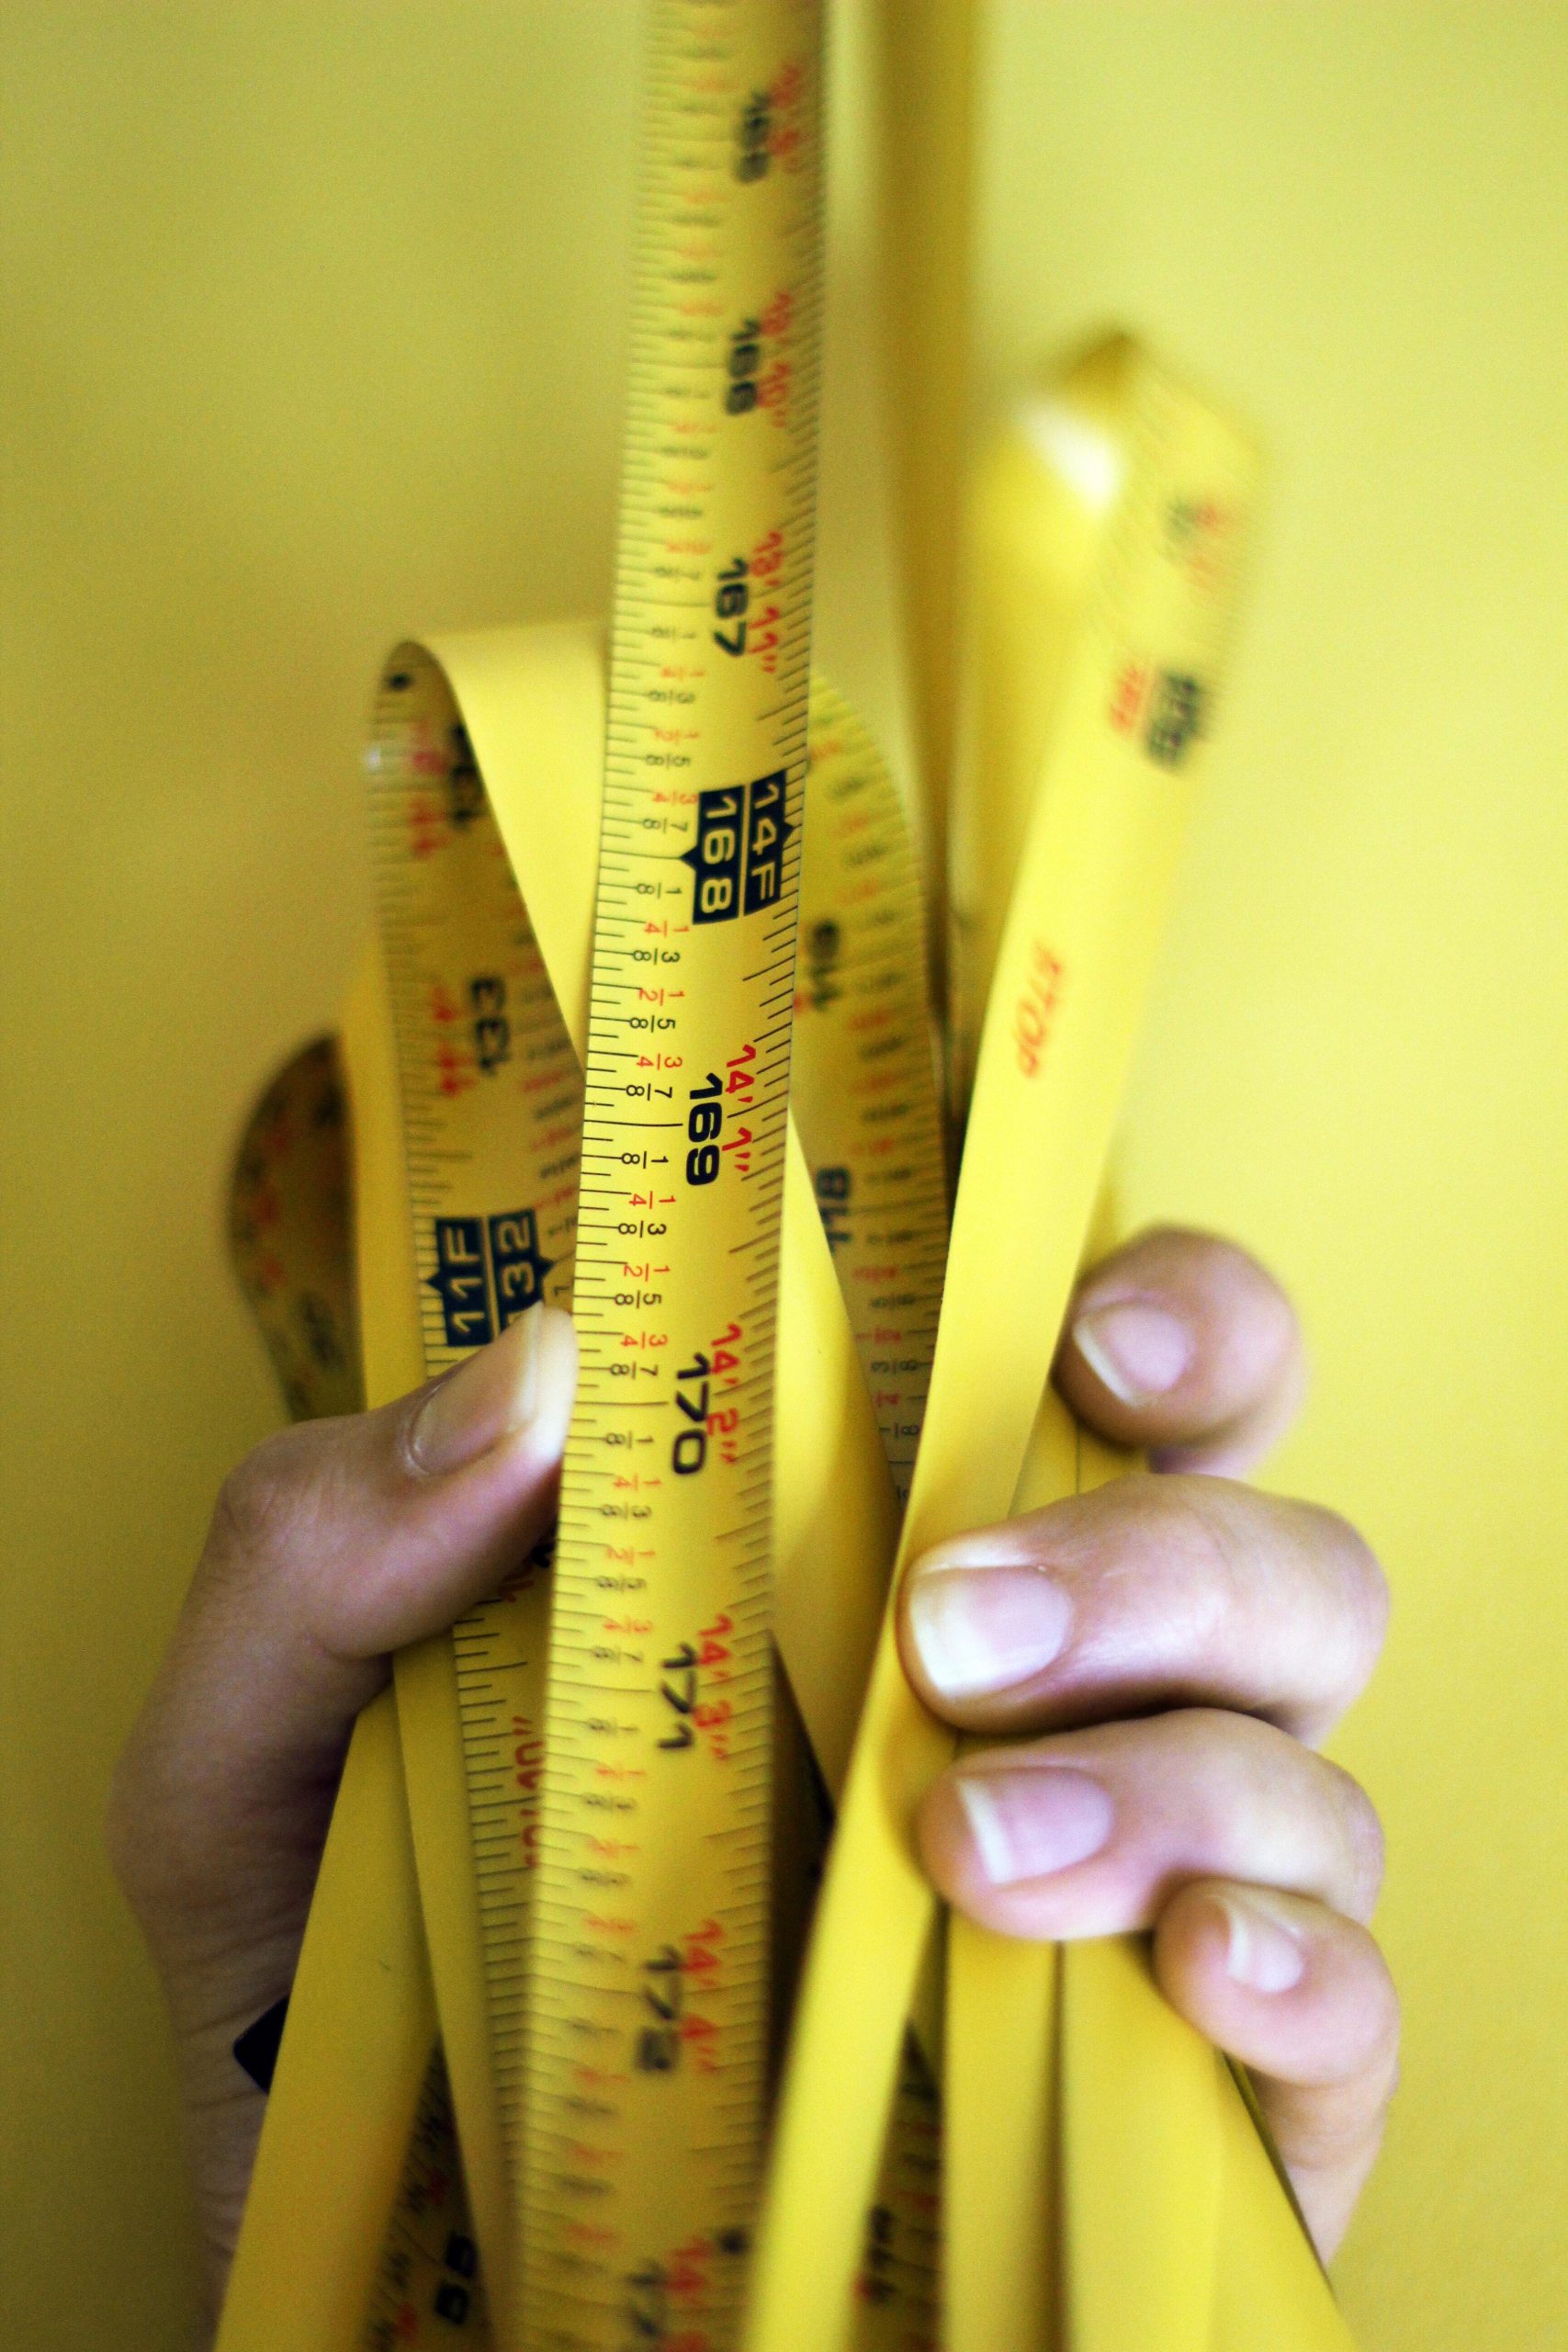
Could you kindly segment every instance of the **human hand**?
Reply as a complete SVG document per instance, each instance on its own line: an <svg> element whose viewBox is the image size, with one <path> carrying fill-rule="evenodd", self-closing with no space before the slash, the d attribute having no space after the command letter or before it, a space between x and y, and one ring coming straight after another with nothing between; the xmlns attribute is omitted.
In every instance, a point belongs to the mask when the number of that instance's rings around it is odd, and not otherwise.
<svg viewBox="0 0 1568 2352"><path fill-rule="evenodd" d="M233 2055L234 2041L288 1991L354 1718L388 1681L391 1651L445 1629L497 1588L548 1526L575 1382L575 1336L565 1314L541 1306L444 1379L374 1412L300 1423L265 1441L227 1479L171 1644L118 1767L107 1822L112 1860L151 1949L172 2017L211 2319L215 2321L249 2183L265 2099Z"/></svg>
<svg viewBox="0 0 1568 2352"><path fill-rule="evenodd" d="M445 1628L493 1588L547 1523L570 1405L576 1359L568 1318L547 1309L525 1317L447 1380L372 1413L301 1425L266 1441L227 1481L180 1622L118 1771L109 1826L115 1863L152 1949L172 2015L214 2311L237 2233L265 2101L231 2055L234 2040L288 1989L353 1718L386 1681L390 1650ZM1376 1572L1338 1521L1206 1480L1138 1481L1014 1525L1010 1558L1052 1566L1075 1600L1077 1629L1056 1665L963 1702L942 1698L916 1660L917 1685L946 1714L981 1730L1092 1724L1131 1708L1203 1702L1197 1711L1046 1744L1102 1772L1119 1821L1102 1853L1058 1877L995 1889L977 1873L973 1831L949 1779L932 1795L925 1824L933 1876L952 1897L996 1924L1047 1934L1099 1932L1161 1914L1156 1951L1167 1993L1213 2038L1265 2071L1260 2088L1323 2245L1366 2171L1392 2060L1393 1997L1371 1941L1311 1902L1312 1959L1300 1989L1285 1997L1226 1989L1222 1957L1229 1923L1188 1880L1237 1872L1314 1889L1327 1768L1304 1754L1303 1787L1253 1759L1292 1742L1218 1707L1246 1706L1315 1732L1370 1667L1382 1611ZM1196 1236L1156 1236L1096 1270L1079 1297L1089 1306L1131 1283L1187 1313L1193 1359L1160 1406L1121 1403L1069 1345L1058 1374L1075 1409L1116 1439L1194 1449L1183 1467L1239 1468L1288 1414L1297 1360L1290 1310L1247 1260ZM1172 1783L1150 1810L1144 1742L1174 1735L1191 1804ZM1280 1588L1276 1636L1258 1633L1254 1680L1231 1663L1250 1644L1268 1579ZM1024 1636L1038 1642L1047 1578L1028 1566ZM1269 1668L1296 1644L1304 1696ZM1254 1824L1284 1859L1271 1871L1244 1838ZM1235 1578L1202 1581L1224 1537ZM1286 2043L1258 2023L1288 2011ZM1183 1725L1207 1723L1211 1735L1182 1747ZM1156 1601L1156 1585L1180 1594L1180 1611ZM1197 1507L1167 1513L1189 1487ZM1228 1510L1217 1535L1203 1512Z"/></svg>
<svg viewBox="0 0 1568 2352"><path fill-rule="evenodd" d="M1246 2065L1320 2255L1333 2253L1375 2157L1395 2075L1399 2011L1389 1972L1367 1928L1383 1867L1377 1814L1357 1783L1314 1750L1367 1681L1382 1645L1388 1599L1379 1566L1354 1531L1330 1512L1233 1484L1290 1422L1303 1388L1299 1335L1288 1302L1256 1263L1230 1245L1190 1232L1152 1231L1106 1260L1078 1287L1055 1379L1077 1417L1116 1443L1147 1448L1156 1469L936 1548L913 1565L901 1595L900 1642L909 1677L931 1709L972 1735L1045 1736L964 1757L927 1794L918 1833L930 1874L950 1903L998 1931L1054 1940L1152 1928L1154 1971L1167 1998L1209 2039Z"/></svg>

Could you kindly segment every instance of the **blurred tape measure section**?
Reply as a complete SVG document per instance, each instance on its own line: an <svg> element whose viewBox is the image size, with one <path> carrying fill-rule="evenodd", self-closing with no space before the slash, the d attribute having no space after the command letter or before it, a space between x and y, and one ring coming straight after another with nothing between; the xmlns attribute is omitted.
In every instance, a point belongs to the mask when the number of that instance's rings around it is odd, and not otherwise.
<svg viewBox="0 0 1568 2352"><path fill-rule="evenodd" d="M573 1305L583 1360L555 1555L521 1563L491 1602L397 1663L396 1695L367 1711L351 1748L296 1982L220 2342L223 2352L471 2342L605 2352L817 2346L1334 2346L1344 2336L1230 2075L1162 2007L1129 1947L1055 1957L955 1933L948 1975L949 2178L942 2189L942 1964L909 1840L912 1806L952 1746L909 1696L882 1618L894 1562L957 1528L1111 1474L1044 1389L1054 1342L1089 1225L1223 662L1254 481L1247 445L1135 345L1112 343L1025 412L982 467L973 531L972 673L956 817L953 1060L968 1125L950 1249L921 891L899 798L853 712L808 673L820 285L821 22L817 0L652 0L625 481L611 653L583 627L401 645L382 674L369 757L382 936L346 1016L360 1345L373 1402L448 1368L541 1300ZM963 390L951 220L889 238L901 290L945 270L949 295L903 328L935 459L901 473L916 605L951 619L952 523ZM926 148L963 220L970 119L968 11L925 0L901 16L887 85L904 182ZM271 1116L252 1139L235 1237L295 1408L323 1395L295 1359L323 1321L320 1238L261 1273ZM933 687L921 712L927 799L945 800L953 697Z"/></svg>

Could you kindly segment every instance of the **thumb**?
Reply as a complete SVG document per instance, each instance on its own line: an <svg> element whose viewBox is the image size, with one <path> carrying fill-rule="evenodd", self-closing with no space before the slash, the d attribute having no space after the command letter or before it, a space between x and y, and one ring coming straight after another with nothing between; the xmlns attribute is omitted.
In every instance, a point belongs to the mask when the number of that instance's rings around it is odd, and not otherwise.
<svg viewBox="0 0 1568 2352"><path fill-rule="evenodd" d="M181 1909L216 1896L232 1873L236 1855L293 1830L329 1800L354 1719L389 1679L388 1653L443 1630L499 1587L545 1532L552 1510L575 1383L576 1340L566 1314L539 1306L445 1377L377 1411L285 1429L254 1450L226 1481L174 1637L120 1764L111 1817L117 1849L141 1894Z"/></svg>

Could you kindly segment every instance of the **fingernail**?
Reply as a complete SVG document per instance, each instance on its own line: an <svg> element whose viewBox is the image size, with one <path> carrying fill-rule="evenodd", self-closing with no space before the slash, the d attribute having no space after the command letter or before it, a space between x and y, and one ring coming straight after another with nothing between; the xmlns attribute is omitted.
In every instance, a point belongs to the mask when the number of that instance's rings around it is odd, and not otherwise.
<svg viewBox="0 0 1568 2352"><path fill-rule="evenodd" d="M1274 1994L1290 1990L1299 1983L1306 1971L1306 1955L1296 1928L1267 1895L1250 1890L1216 1895L1214 1899L1226 1917L1228 1935L1226 1967L1231 1979L1258 1992Z"/></svg>
<svg viewBox="0 0 1568 2352"><path fill-rule="evenodd" d="M958 1699L998 1690L1023 1681L1050 1665L1065 1647L1072 1611L1066 1594L1038 1569L962 1566L940 1571L915 1572L908 1591L908 1624L920 1664L933 1689L945 1697Z"/></svg>
<svg viewBox="0 0 1568 2352"><path fill-rule="evenodd" d="M1098 1852L1108 1841L1115 1820L1111 1802L1105 1789L1089 1775L1066 1768L1048 1767L1024 1770L962 1773L954 1782L985 1875L993 1885L1001 1886L1057 1872Z"/></svg>
<svg viewBox="0 0 1568 2352"><path fill-rule="evenodd" d="M1180 1320L1164 1309L1142 1300L1116 1301L1080 1314L1072 1326L1072 1337L1077 1350L1104 1385L1122 1402L1136 1408L1172 1390L1190 1366L1196 1350L1193 1336Z"/></svg>
<svg viewBox="0 0 1568 2352"><path fill-rule="evenodd" d="M525 1431L541 1461L559 1453L564 1445L574 1382L575 1349L570 1318L558 1310L540 1306L531 1308L441 1382L426 1397L409 1430L408 1451L416 1469L425 1476L445 1476L465 1466Z"/></svg>

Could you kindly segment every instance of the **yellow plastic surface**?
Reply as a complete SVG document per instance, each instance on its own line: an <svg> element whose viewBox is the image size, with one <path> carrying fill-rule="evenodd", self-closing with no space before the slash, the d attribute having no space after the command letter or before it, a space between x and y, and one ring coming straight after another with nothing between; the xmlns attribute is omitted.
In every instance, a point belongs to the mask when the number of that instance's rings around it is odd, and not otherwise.
<svg viewBox="0 0 1568 2352"><path fill-rule="evenodd" d="M373 664L399 627L602 608L613 469L635 31L628 0L431 14L422 0L353 5L133 11L67 0L5 19L4 572L7 832L6 1212L9 1427L5 1732L6 2114L28 2156L6 2218L7 2337L42 2352L183 2346L196 2278L167 2042L150 1972L96 1850L107 1771L166 1634L223 1470L277 1419L272 1378L231 1295L220 1205L235 1131L264 1072L335 1019L367 910L355 765ZM1568 2303L1561 1915L1539 1863L1567 1838L1553 1659L1568 1645L1568 1414L1563 888L1568 887L1560 614L1568 596L1559 352L1568 246L1568 28L1538 5L1043 8L1010 0L991 10L979 333L987 398L1110 315L1149 323L1258 420L1275 457L1272 530L1243 669L1182 884L1122 1132L1126 1210L1237 1230L1286 1274L1306 1314L1316 1380L1304 1424L1269 1476L1348 1510L1379 1544L1397 1589L1387 1662L1334 1748L1372 1788L1389 1827L1392 1880L1379 1917L1407 2007L1406 2066L1389 2144L1336 2273L1360 2341L1381 2352L1551 2343ZM823 619L841 630L868 608L848 531Z"/></svg>

